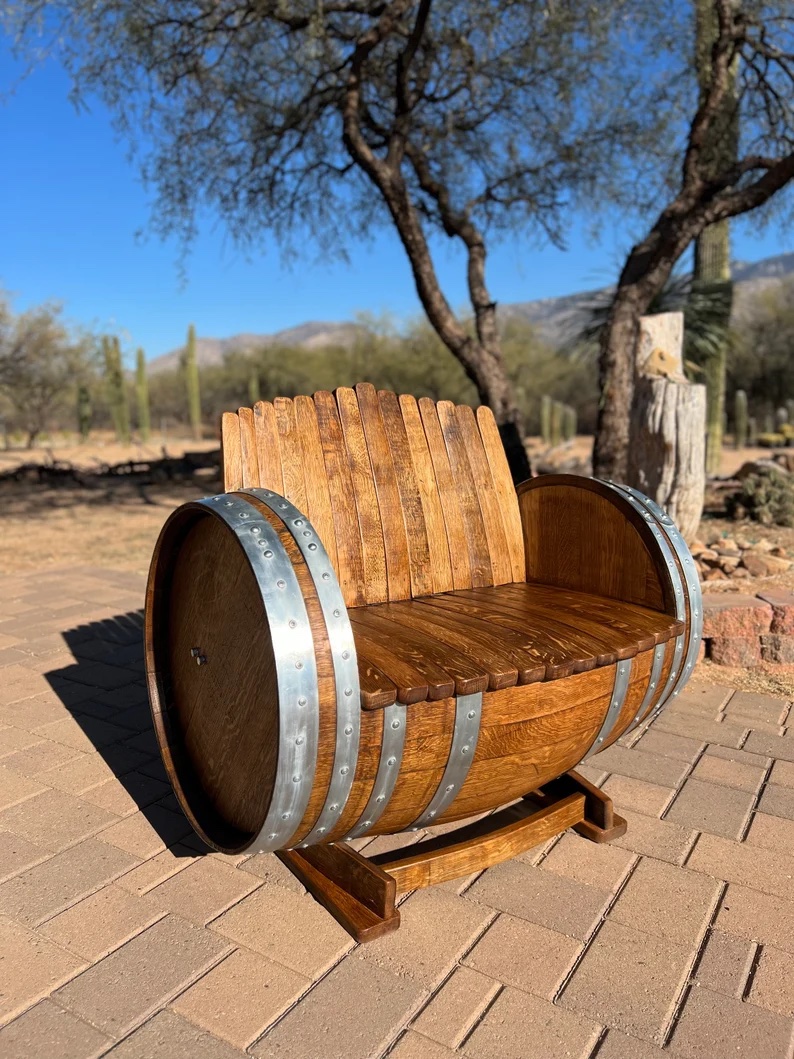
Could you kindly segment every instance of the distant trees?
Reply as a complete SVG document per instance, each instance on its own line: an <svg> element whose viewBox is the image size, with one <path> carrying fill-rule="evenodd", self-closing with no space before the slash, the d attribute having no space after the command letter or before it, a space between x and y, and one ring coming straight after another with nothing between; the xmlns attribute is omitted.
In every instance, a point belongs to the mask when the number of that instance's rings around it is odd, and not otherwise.
<svg viewBox="0 0 794 1059"><path fill-rule="evenodd" d="M121 444L128 444L131 436L128 396L119 340L114 336L103 336L101 343L104 362L106 395L117 439Z"/></svg>
<svg viewBox="0 0 794 1059"><path fill-rule="evenodd" d="M65 406L76 387L89 371L90 345L88 341L71 335L62 319L60 307L46 304L14 316L6 302L0 302L0 391L11 406L19 427L25 432L27 448L32 448L54 414Z"/></svg>
<svg viewBox="0 0 794 1059"><path fill-rule="evenodd" d="M183 368L185 377L188 417L195 440L200 440L202 433L202 413L198 365L196 360L195 331L194 325L190 324L184 353Z"/></svg>
<svg viewBox="0 0 794 1059"><path fill-rule="evenodd" d="M140 439L144 444L149 441L150 433L150 414L148 384L144 349L138 348L136 354L136 364L135 385L137 416L137 425Z"/></svg>

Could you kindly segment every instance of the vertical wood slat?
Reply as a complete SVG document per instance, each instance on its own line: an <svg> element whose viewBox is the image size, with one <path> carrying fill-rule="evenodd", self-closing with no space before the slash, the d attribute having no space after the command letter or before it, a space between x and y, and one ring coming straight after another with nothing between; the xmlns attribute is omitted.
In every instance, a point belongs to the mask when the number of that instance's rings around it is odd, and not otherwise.
<svg viewBox="0 0 794 1059"><path fill-rule="evenodd" d="M483 587L493 584L488 541L481 511L477 498L474 480L459 425L454 404L448 401L439 401L436 406L440 425L446 447L463 520L470 560L472 587Z"/></svg>
<svg viewBox="0 0 794 1059"><path fill-rule="evenodd" d="M434 590L427 530L421 497L411 457L405 426L396 394L389 391L378 391L378 397L383 423L395 470L402 514L408 544L409 560L409 570L412 598L432 594Z"/></svg>
<svg viewBox="0 0 794 1059"><path fill-rule="evenodd" d="M517 496L502 442L493 412L489 407L483 405L477 409L476 416L497 497L500 505L512 572L512 581L525 582L526 574L522 525Z"/></svg>
<svg viewBox="0 0 794 1059"><path fill-rule="evenodd" d="M282 495L284 490L279 440L274 407L271 402L259 401L254 406L254 423L259 471L259 483L262 488L269 489Z"/></svg>
<svg viewBox="0 0 794 1059"><path fill-rule="evenodd" d="M336 403L332 394L326 391L318 391L314 396L319 432L321 440L335 529L338 562L337 571L345 602L348 607L360 606L366 603L362 549L360 535L350 530L357 525L357 513L353 497L353 488L349 465L344 447L344 440Z"/></svg>
<svg viewBox="0 0 794 1059"><path fill-rule="evenodd" d="M306 495L304 479L303 454L297 429L293 401L288 398L277 397L274 401L275 415L279 438L284 489L282 495L302 511L306 510Z"/></svg>
<svg viewBox="0 0 794 1059"><path fill-rule="evenodd" d="M243 481L240 433L240 424L238 414L231 413L223 413L221 421L221 436L223 479L224 491L230 491L242 488Z"/></svg>
<svg viewBox="0 0 794 1059"><path fill-rule="evenodd" d="M257 455L254 419L254 414L251 408L243 407L238 409L241 449L242 480L244 488L259 487L260 479Z"/></svg>
<svg viewBox="0 0 794 1059"><path fill-rule="evenodd" d="M435 403L428 398L420 398L418 405L433 466L447 533L454 588L458 590L472 588L472 577L466 533L456 487Z"/></svg>
<svg viewBox="0 0 794 1059"><path fill-rule="evenodd" d="M300 439L303 458L307 506L306 513L318 534L336 571L338 560L335 525L315 405L311 397L298 395L294 401L297 428Z"/></svg>
<svg viewBox="0 0 794 1059"><path fill-rule="evenodd" d="M407 538L402 512L402 504L394 466L375 389L371 384L358 384L355 389L371 463L381 517L385 551L389 599L402 600L411 597L410 563Z"/></svg>
<svg viewBox="0 0 794 1059"><path fill-rule="evenodd" d="M512 570L500 505L494 486L480 433L473 409L466 405L460 405L455 408L457 422L469 462L475 487L475 494L480 507L488 544L493 582L496 586L513 581Z"/></svg>
<svg viewBox="0 0 794 1059"><path fill-rule="evenodd" d="M340 387L335 393L347 456L349 463L363 557L366 598L367 603L386 602L389 598L385 549L382 520L371 463L356 394L352 388ZM351 526L348 532L355 532L355 527Z"/></svg>
<svg viewBox="0 0 794 1059"><path fill-rule="evenodd" d="M434 592L447 592L454 588L453 576L446 525L434 469L416 399L409 395L400 395L399 403L414 471L420 492L426 526Z"/></svg>

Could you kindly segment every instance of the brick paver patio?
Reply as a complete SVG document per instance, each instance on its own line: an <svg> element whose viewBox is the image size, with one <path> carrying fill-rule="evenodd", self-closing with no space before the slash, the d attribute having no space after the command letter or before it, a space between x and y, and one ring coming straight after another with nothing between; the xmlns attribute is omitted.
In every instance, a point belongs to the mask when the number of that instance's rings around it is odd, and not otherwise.
<svg viewBox="0 0 794 1059"><path fill-rule="evenodd" d="M167 786L150 725L141 661L142 578L87 567L0 579L0 1054L5 1059L231 1059L245 1054L283 1059L362 1059L386 1055L399 1059L649 1059L666 1054L687 1059L784 1059L791 1056L794 996L794 731L786 726L790 704L780 699L694 683L648 730L598 756L584 771L607 789L631 824L624 840L598 847L572 833L480 875L406 897L399 933L358 948L270 854L227 858L207 853L193 837Z"/></svg>

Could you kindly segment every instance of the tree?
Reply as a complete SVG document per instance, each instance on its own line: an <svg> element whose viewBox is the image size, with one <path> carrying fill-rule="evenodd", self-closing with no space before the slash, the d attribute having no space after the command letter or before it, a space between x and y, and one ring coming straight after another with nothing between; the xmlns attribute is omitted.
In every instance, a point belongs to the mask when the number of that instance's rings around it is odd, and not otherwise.
<svg viewBox="0 0 794 1059"><path fill-rule="evenodd" d="M14 409L27 436L27 448L32 448L38 436L46 427L50 418L65 401L84 371L87 363L87 344L71 336L61 318L61 311L57 306L46 305L31 309L15 317L5 303L0 303L0 389Z"/></svg>
<svg viewBox="0 0 794 1059"><path fill-rule="evenodd" d="M482 400L493 408L515 477L527 476L523 420L505 365L494 300L486 279L487 246L502 233L522 228L537 237L561 242L566 211L578 202L592 203L606 186L615 200L615 172L632 151L645 162L658 151L671 108L665 104L678 87L667 78L649 78L626 25L636 4L625 0L603 0L596 5L566 0L503 0L487 5L471 0L275 0L191 0L176 7L162 0L134 6L114 0L80 0L72 4L32 0L7 6L7 14L22 40L35 40L36 25L50 27L80 91L101 93L127 134L141 133L151 147L143 170L159 189L156 228L193 234L198 203L212 203L241 242L269 231L282 241L311 229L322 252L343 252L345 237L385 222L394 227L405 250L421 304L436 334L458 360ZM438 276L430 239L440 232L453 243L464 267L472 326L454 310Z"/></svg>
<svg viewBox="0 0 794 1059"><path fill-rule="evenodd" d="M184 368L188 415L194 440L200 440L202 433L202 422L200 388L198 367L196 358L195 331L194 324L189 324L188 333L184 356Z"/></svg>
<svg viewBox="0 0 794 1059"><path fill-rule="evenodd" d="M629 444L629 418L634 382L634 354L640 319L667 282L678 259L706 230L764 205L794 179L794 110L789 102L794 91L794 18L788 4L711 0L715 21L712 48L699 69L700 89L691 110L684 137L679 175L663 206L643 238L632 247L624 264L601 340L600 359L601 398L593 467L597 476L625 479ZM735 146L737 122L741 133L739 147Z"/></svg>

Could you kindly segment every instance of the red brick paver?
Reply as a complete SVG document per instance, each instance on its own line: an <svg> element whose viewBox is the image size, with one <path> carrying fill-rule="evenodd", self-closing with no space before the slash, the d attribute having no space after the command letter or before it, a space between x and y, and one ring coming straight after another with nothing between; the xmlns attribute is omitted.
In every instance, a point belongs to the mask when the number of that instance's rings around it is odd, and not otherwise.
<svg viewBox="0 0 794 1059"><path fill-rule="evenodd" d="M684 1059L791 1059L794 1007L794 724L787 700L695 682L653 725L590 760L583 770L605 787L630 825L625 837L601 847L571 833L484 873L412 895L402 903L402 930L368 946L357 946L272 855L221 857L203 850L175 805L152 739L141 660L142 578L87 567L2 579L0 621L0 1055L8 1059L241 1059L253 1056L295 1059ZM791 612L773 601L751 604L778 633L790 635Z"/></svg>

